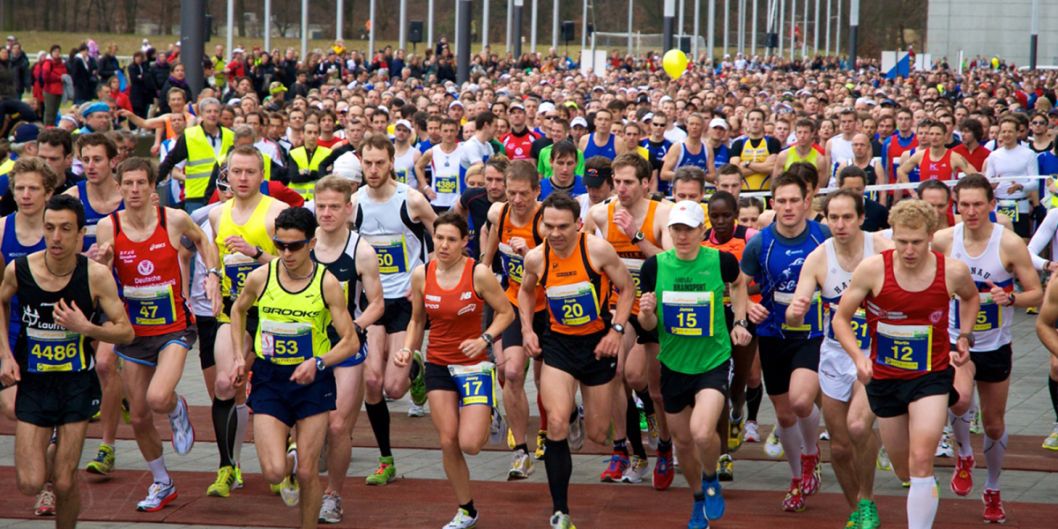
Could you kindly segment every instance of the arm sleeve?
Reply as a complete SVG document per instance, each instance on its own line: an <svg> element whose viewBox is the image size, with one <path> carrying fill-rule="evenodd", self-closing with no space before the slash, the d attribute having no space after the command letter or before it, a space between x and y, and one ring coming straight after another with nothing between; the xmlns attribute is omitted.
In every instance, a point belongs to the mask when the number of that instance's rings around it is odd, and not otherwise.
<svg viewBox="0 0 1058 529"><path fill-rule="evenodd" d="M724 283L731 283L737 280L740 271L738 259L730 253L725 251L719 251L721 276Z"/></svg>
<svg viewBox="0 0 1058 529"><path fill-rule="evenodd" d="M656 290L657 274L658 265L656 256L651 256L645 261L640 270L640 292L652 292Z"/></svg>
<svg viewBox="0 0 1058 529"><path fill-rule="evenodd" d="M754 276L758 275L760 271L759 262L759 257L761 250L761 233L756 233L748 242L744 250L742 259L740 263L741 270L750 276Z"/></svg>
<svg viewBox="0 0 1058 529"><path fill-rule="evenodd" d="M1058 228L1058 210L1051 210L1047 214L1044 220L1033 235L1028 244L1028 248L1035 268L1042 269L1046 259L1039 255L1054 238L1055 233Z"/></svg>
<svg viewBox="0 0 1058 529"><path fill-rule="evenodd" d="M161 181L167 178L174 167L179 163L187 160L188 152L185 136L180 135L176 143L162 162L159 167L159 173L158 180Z"/></svg>

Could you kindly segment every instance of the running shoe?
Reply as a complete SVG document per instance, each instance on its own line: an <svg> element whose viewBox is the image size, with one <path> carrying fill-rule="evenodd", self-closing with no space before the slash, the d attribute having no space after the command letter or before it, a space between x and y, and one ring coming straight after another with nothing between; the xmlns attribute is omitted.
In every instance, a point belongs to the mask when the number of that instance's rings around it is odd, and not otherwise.
<svg viewBox="0 0 1058 529"><path fill-rule="evenodd" d="M945 426L945 427L935 452L935 457L951 458L955 456L950 440L951 433L950 426Z"/></svg>
<svg viewBox="0 0 1058 529"><path fill-rule="evenodd" d="M975 466L973 455L965 457L959 456L956 461L956 463L950 483L951 490L958 496L966 496L970 494L973 488L973 479L972 472Z"/></svg>
<svg viewBox="0 0 1058 529"><path fill-rule="evenodd" d="M643 479L647 474L649 470L649 463L647 459L641 458L638 456L633 455L627 468L626 468L619 481L625 483L641 483Z"/></svg>
<svg viewBox="0 0 1058 529"><path fill-rule="evenodd" d="M690 529L709 529L709 522L705 512L705 500L694 500L691 516L687 526Z"/></svg>
<svg viewBox="0 0 1058 529"><path fill-rule="evenodd" d="M759 443L761 439L760 436L758 423L755 421L746 421L744 429L744 443Z"/></svg>
<svg viewBox="0 0 1058 529"><path fill-rule="evenodd" d="M819 440L824 441L828 441L830 440L829 431L825 429L820 432L819 436Z"/></svg>
<svg viewBox="0 0 1058 529"><path fill-rule="evenodd" d="M407 416L415 418L421 417L425 417L427 413L425 406L417 404L413 402L408 409Z"/></svg>
<svg viewBox="0 0 1058 529"><path fill-rule="evenodd" d="M557 510L550 518L549 521L551 529L576 529L571 520L568 514L563 513Z"/></svg>
<svg viewBox="0 0 1058 529"><path fill-rule="evenodd" d="M865 499L860 499L858 507L859 517L857 529L877 529L881 527L877 506L873 500Z"/></svg>
<svg viewBox="0 0 1058 529"><path fill-rule="evenodd" d="M782 503L783 510L790 512L801 512L805 510L805 496L802 494L801 479L792 479L788 492L786 494Z"/></svg>
<svg viewBox="0 0 1058 529"><path fill-rule="evenodd" d="M343 518L343 513L340 496L336 493L324 493L318 519L319 522L330 524L336 524L341 522Z"/></svg>
<svg viewBox="0 0 1058 529"><path fill-rule="evenodd" d="M982 421L980 408L976 409L970 425L969 430L971 434L979 435L983 433Z"/></svg>
<svg viewBox="0 0 1058 529"><path fill-rule="evenodd" d="M729 452L735 452L741 447L744 441L745 422L745 418L735 418L733 417L729 419L729 429L727 439L727 444Z"/></svg>
<svg viewBox="0 0 1058 529"><path fill-rule="evenodd" d="M651 448L656 450L658 445L659 437L659 432L657 418L656 414L650 414L645 416L648 443Z"/></svg>
<svg viewBox="0 0 1058 529"><path fill-rule="evenodd" d="M116 458L113 446L102 442L99 446L96 457L87 464L86 470L90 473L106 476L113 470L115 464Z"/></svg>
<svg viewBox="0 0 1058 529"><path fill-rule="evenodd" d="M630 464L629 458L623 454L615 451L611 456L607 468L600 476L600 482L620 482L625 472Z"/></svg>
<svg viewBox="0 0 1058 529"><path fill-rule="evenodd" d="M508 449L513 450L517 445L514 436L513 431L508 426L507 431L507 441Z"/></svg>
<svg viewBox="0 0 1058 529"><path fill-rule="evenodd" d="M235 479L235 483L232 487L232 489L239 489L243 488L244 484L243 476L241 470L240 466L236 465L234 468Z"/></svg>
<svg viewBox="0 0 1058 529"><path fill-rule="evenodd" d="M420 406L424 406L427 400L427 394L425 382L425 363L421 351L413 351L412 360L418 367L418 372L416 377L412 379L410 390L412 400L415 405Z"/></svg>
<svg viewBox="0 0 1058 529"><path fill-rule="evenodd" d="M546 442L546 430L538 430L536 441L536 447L534 451L534 458L537 460L543 460L546 447L545 440Z"/></svg>
<svg viewBox="0 0 1058 529"><path fill-rule="evenodd" d="M533 461L525 451L519 449L513 452L511 467L508 473L508 481L527 479L533 473L534 467Z"/></svg>
<svg viewBox="0 0 1058 529"><path fill-rule="evenodd" d="M813 495L819 490L821 483L821 474L820 455L817 447L817 453L812 455L801 454L802 475L801 486L805 496L809 496Z"/></svg>
<svg viewBox="0 0 1058 529"><path fill-rule="evenodd" d="M656 463L653 471L652 484L655 490L662 491L667 490L671 485L674 479L675 471L674 451L670 448L666 451L658 451Z"/></svg>
<svg viewBox="0 0 1058 529"><path fill-rule="evenodd" d="M876 458L876 466L877 470L885 471L887 472L892 470L892 466L891 461L886 450L884 446L879 448L879 451Z"/></svg>
<svg viewBox="0 0 1058 529"><path fill-rule="evenodd" d="M717 520L723 517L726 509L726 505L722 493L722 488L716 476L711 480L706 480L703 476L702 485L702 489L705 496L705 513L708 520Z"/></svg>
<svg viewBox="0 0 1058 529"><path fill-rule="evenodd" d="M764 450L768 456L774 459L781 459L784 455L784 450L780 441L778 431L778 427L772 428L772 430L766 440Z"/></svg>
<svg viewBox="0 0 1058 529"><path fill-rule="evenodd" d="M478 515L471 517L465 509L459 508L456 514L452 520L441 529L471 529L475 528L478 520Z"/></svg>
<svg viewBox="0 0 1058 529"><path fill-rule="evenodd" d="M393 456L379 458L379 464L376 470L365 478L365 484L372 486L378 486L385 485L391 482L395 479L396 473Z"/></svg>
<svg viewBox="0 0 1058 529"><path fill-rule="evenodd" d="M505 419L499 409L493 407L491 413L490 431L489 442L492 445L499 445L503 437L503 432L508 431Z"/></svg>
<svg viewBox="0 0 1058 529"><path fill-rule="evenodd" d="M52 516L55 514L56 502L56 497L51 483L46 483L36 497L36 501L34 509L34 514L37 516Z"/></svg>
<svg viewBox="0 0 1058 529"><path fill-rule="evenodd" d="M168 504L177 498L177 493L174 482L170 479L168 484L156 482L149 486L147 498L137 503L137 511L144 512L156 512L162 509Z"/></svg>
<svg viewBox="0 0 1058 529"><path fill-rule="evenodd" d="M580 451L583 447L585 439L584 416L582 406L578 406L576 419L570 422L567 439L570 450L575 452Z"/></svg>
<svg viewBox="0 0 1058 529"><path fill-rule="evenodd" d="M185 455L190 452L195 442L195 432L189 417L189 410L186 399L178 394L176 407L173 412L169 414L169 419L172 431L172 446L175 452L180 455Z"/></svg>
<svg viewBox="0 0 1058 529"><path fill-rule="evenodd" d="M285 505L289 507L294 507L298 505L300 497L300 487L296 476L292 475L288 475L279 485L279 489L280 495Z"/></svg>
<svg viewBox="0 0 1058 529"><path fill-rule="evenodd" d="M1045 439L1042 444L1042 448L1054 451L1058 451L1058 423L1055 423L1053 431Z"/></svg>
<svg viewBox="0 0 1058 529"><path fill-rule="evenodd" d="M729 454L721 454L717 461L717 470L716 470L719 481L733 481L734 464L733 459Z"/></svg>
<svg viewBox="0 0 1058 529"><path fill-rule="evenodd" d="M217 471L217 476L214 482L207 489L207 495L215 497L228 497L233 489L238 488L235 470L233 466L222 466Z"/></svg>
<svg viewBox="0 0 1058 529"><path fill-rule="evenodd" d="M1026 314L1033 315L1038 315L1039 313L1039 307L1029 307L1027 308L1026 309Z"/></svg>
<svg viewBox="0 0 1058 529"><path fill-rule="evenodd" d="M845 529L859 529L859 526L861 514L858 506L857 510L853 511L849 516L846 522Z"/></svg>
<svg viewBox="0 0 1058 529"><path fill-rule="evenodd" d="M1000 495L1000 490L995 490L985 489L982 496L982 500L985 506L983 516L986 523L1005 523L1006 519L1005 512Z"/></svg>

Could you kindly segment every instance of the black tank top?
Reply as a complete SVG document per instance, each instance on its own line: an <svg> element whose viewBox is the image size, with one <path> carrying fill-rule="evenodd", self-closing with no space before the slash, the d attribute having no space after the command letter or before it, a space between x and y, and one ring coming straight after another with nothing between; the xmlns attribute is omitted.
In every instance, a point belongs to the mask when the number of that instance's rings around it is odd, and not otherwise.
<svg viewBox="0 0 1058 529"><path fill-rule="evenodd" d="M57 292L43 290L36 281L31 271L27 256L19 257L14 261L21 311L22 328L17 339L14 354L23 371L39 373L85 371L94 367L94 352L85 337L69 331L54 321L53 312L54 306L62 299L68 304L75 303L89 321L93 321L97 312L89 286L88 259L82 255L77 255L76 266L67 284Z"/></svg>

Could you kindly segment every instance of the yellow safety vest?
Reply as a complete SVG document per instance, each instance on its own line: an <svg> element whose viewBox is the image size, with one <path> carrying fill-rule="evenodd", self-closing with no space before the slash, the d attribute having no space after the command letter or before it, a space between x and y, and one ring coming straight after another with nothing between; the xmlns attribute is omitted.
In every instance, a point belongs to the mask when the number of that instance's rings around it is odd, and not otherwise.
<svg viewBox="0 0 1058 529"><path fill-rule="evenodd" d="M5 175L9 173L13 168L15 164L14 160L9 158L3 162L0 166L0 175Z"/></svg>
<svg viewBox="0 0 1058 529"><path fill-rule="evenodd" d="M204 198L215 165L222 163L226 155L217 155L201 126L195 126L184 130L184 136L188 153L184 171L185 175L185 199L199 199ZM226 153L233 147L234 135L230 129L220 127L221 135L221 153Z"/></svg>
<svg viewBox="0 0 1058 529"><path fill-rule="evenodd" d="M318 145L310 161L304 146L303 146L292 150L290 156L297 166L299 171L304 171L317 172L321 163L332 153L331 149ZM315 182L318 177L312 180L304 182L294 182L292 177L289 187L293 190L298 193L306 200L312 200L314 196Z"/></svg>

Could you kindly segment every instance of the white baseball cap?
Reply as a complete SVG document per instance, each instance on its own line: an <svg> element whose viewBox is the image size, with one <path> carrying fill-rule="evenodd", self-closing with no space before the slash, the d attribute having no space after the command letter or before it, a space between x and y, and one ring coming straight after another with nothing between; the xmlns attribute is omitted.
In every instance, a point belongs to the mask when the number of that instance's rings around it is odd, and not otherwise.
<svg viewBox="0 0 1058 529"><path fill-rule="evenodd" d="M717 127L720 127L726 130L729 130L729 126L724 118L716 117L710 121L709 126L710 129Z"/></svg>
<svg viewBox="0 0 1058 529"><path fill-rule="evenodd" d="M395 121L394 127L401 127L401 126L405 127L408 131L412 131L413 129L410 122L408 120L404 119L399 119Z"/></svg>
<svg viewBox="0 0 1058 529"><path fill-rule="evenodd" d="M362 164L354 152L347 152L336 159L333 165L333 173L338 176L349 180L358 183L362 182Z"/></svg>
<svg viewBox="0 0 1058 529"><path fill-rule="evenodd" d="M688 200L684 200L676 203L670 212L669 219L667 226L684 225L693 228L701 227L704 223L705 217L704 210L700 204L696 202Z"/></svg>
<svg viewBox="0 0 1058 529"><path fill-rule="evenodd" d="M579 116L572 119L570 126L575 127L580 126L588 129L588 124L585 118Z"/></svg>
<svg viewBox="0 0 1058 529"><path fill-rule="evenodd" d="M551 102L546 101L541 103L538 107L538 114L545 114L550 111L555 110L555 105Z"/></svg>

